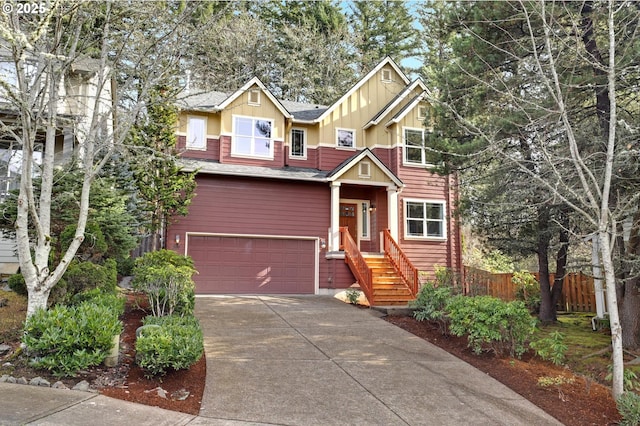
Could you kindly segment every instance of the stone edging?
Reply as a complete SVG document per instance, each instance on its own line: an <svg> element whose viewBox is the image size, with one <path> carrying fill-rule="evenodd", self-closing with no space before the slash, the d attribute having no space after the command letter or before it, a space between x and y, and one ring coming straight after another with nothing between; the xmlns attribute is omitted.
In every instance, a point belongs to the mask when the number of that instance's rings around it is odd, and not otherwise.
<svg viewBox="0 0 640 426"><path fill-rule="evenodd" d="M58 381L53 384L41 377L36 377L28 381L25 377L16 378L9 375L2 375L0 378L0 383L7 383L46 387L57 389L69 390L70 388L66 386L62 381ZM73 390L93 393L97 393L97 391L91 388L89 382L82 380L70 389Z"/></svg>

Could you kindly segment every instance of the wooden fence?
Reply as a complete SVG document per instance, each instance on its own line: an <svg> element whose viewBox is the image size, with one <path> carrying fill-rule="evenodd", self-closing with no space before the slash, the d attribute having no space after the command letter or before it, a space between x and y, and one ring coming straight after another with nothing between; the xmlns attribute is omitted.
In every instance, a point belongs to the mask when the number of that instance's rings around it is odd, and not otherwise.
<svg viewBox="0 0 640 426"><path fill-rule="evenodd" d="M562 295L557 307L559 311L576 312L596 312L595 294L593 277L579 272L577 273L569 273L564 277L563 284ZM512 281L512 274L508 273L493 274L479 269L469 267L465 267L464 272L464 284L466 292L472 294L484 294L493 296L508 301L515 300L515 286ZM550 273L550 281L553 286L554 275ZM538 279L538 273L534 273Z"/></svg>

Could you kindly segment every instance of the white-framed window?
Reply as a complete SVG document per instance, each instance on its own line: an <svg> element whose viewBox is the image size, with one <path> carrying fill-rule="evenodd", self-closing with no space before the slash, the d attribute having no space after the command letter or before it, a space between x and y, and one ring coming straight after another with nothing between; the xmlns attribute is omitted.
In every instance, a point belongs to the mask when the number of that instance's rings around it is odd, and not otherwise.
<svg viewBox="0 0 640 426"><path fill-rule="evenodd" d="M232 155L236 155L269 158L273 158L273 141L272 136L273 120L260 118L240 116L234 116L233 121Z"/></svg>
<svg viewBox="0 0 640 426"><path fill-rule="evenodd" d="M248 104L254 106L260 106L261 96L261 91L256 89L248 91Z"/></svg>
<svg viewBox="0 0 640 426"><path fill-rule="evenodd" d="M446 220L445 203L441 201L410 199L404 199L405 230L405 238L424 239L446 239Z"/></svg>
<svg viewBox="0 0 640 426"><path fill-rule="evenodd" d="M186 148L192 150L206 150L206 117L190 116L188 118L187 129Z"/></svg>
<svg viewBox="0 0 640 426"><path fill-rule="evenodd" d="M337 147L348 148L356 148L355 139L355 130L351 129L336 129Z"/></svg>
<svg viewBox="0 0 640 426"><path fill-rule="evenodd" d="M424 138L424 129L407 128L403 128L403 141L404 139L403 148L403 155L404 163L406 164L427 165L426 160Z"/></svg>
<svg viewBox="0 0 640 426"><path fill-rule="evenodd" d="M387 68L383 68L381 71L381 81L384 82L392 82L392 74L391 69Z"/></svg>
<svg viewBox="0 0 640 426"><path fill-rule="evenodd" d="M302 129L297 129L295 128L291 130L291 144L290 157L293 158L306 159L307 155L306 130Z"/></svg>
<svg viewBox="0 0 640 426"><path fill-rule="evenodd" d="M363 201L365 202L361 202L361 220L362 224L361 233L361 238L365 240L369 240L370 216L369 202Z"/></svg>

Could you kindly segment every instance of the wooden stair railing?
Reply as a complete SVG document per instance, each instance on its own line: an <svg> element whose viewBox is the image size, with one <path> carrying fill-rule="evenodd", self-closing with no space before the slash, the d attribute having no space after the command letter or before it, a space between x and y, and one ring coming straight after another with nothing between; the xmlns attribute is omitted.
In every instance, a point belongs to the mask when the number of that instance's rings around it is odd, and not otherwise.
<svg viewBox="0 0 640 426"><path fill-rule="evenodd" d="M371 269L362 255L357 245L351 236L348 230L348 227L340 227L341 241L341 247L345 253L345 261L350 268L370 304L374 306L373 285L373 277Z"/></svg>
<svg viewBox="0 0 640 426"><path fill-rule="evenodd" d="M418 271L390 234L390 231L387 229L383 231L384 251L385 256L408 287L415 298L417 296L419 289L419 276Z"/></svg>

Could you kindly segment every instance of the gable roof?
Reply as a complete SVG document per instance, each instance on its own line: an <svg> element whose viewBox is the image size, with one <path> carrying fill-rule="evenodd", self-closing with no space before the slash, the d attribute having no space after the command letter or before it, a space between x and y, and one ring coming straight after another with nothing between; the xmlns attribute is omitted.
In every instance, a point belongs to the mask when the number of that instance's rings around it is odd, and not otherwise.
<svg viewBox="0 0 640 426"><path fill-rule="evenodd" d="M414 96L409 103L408 103L385 124L385 128L393 124L397 123L405 116L422 100L426 97L427 92L423 91L421 94Z"/></svg>
<svg viewBox="0 0 640 426"><path fill-rule="evenodd" d="M331 105L322 115L315 119L315 121L320 121L347 99L361 87L380 70L387 65L391 66L403 80L405 85L407 85L411 82L408 78L395 62L387 55L379 64L363 77L347 92L338 100Z"/></svg>
<svg viewBox="0 0 640 426"><path fill-rule="evenodd" d="M404 187L404 183L368 148L365 148L344 161L331 171L327 176L327 181L332 182L338 180L341 176L347 172L355 165L365 158L370 160L383 171L386 176L398 187Z"/></svg>
<svg viewBox="0 0 640 426"><path fill-rule="evenodd" d="M371 126L379 124L382 120L386 116L404 99L417 87L421 88L423 93L427 91L427 88L421 78L418 78L408 85L399 93L382 109L362 128L365 130Z"/></svg>
<svg viewBox="0 0 640 426"><path fill-rule="evenodd" d="M254 85L257 85L267 96L271 101L281 112L284 116L288 118L292 118L292 116L282 104L266 87L260 80L258 77L254 77L225 100L218 106L221 110L225 108L232 102L239 97Z"/></svg>
<svg viewBox="0 0 640 426"><path fill-rule="evenodd" d="M265 85L261 82L259 78L254 77L237 90L231 94L223 92L213 91L203 92L195 94L188 93L181 96L178 101L179 106L189 110L208 112L218 112L223 110L230 104L253 86L256 85L264 92L269 99L284 116L288 118L293 118L293 115L284 107L283 103L274 96Z"/></svg>

